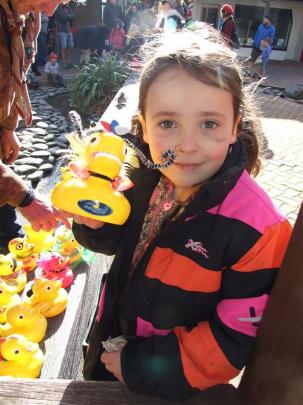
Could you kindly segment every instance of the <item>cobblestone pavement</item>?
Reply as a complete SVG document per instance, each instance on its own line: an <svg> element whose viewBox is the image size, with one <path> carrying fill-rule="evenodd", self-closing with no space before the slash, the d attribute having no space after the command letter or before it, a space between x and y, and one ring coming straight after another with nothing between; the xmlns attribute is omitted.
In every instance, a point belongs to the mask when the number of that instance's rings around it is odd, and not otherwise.
<svg viewBox="0 0 303 405"><path fill-rule="evenodd" d="M261 184L293 224L295 220L300 206L303 200L303 105L294 101L273 96L260 94L259 99L263 116L262 121L263 128L268 142L268 147L272 150L274 154L272 159L267 159L263 161L263 168L256 180ZM297 84L303 84L303 64L291 62L287 63L277 62L272 64L271 71L271 76L266 80L266 84L285 88Z"/></svg>

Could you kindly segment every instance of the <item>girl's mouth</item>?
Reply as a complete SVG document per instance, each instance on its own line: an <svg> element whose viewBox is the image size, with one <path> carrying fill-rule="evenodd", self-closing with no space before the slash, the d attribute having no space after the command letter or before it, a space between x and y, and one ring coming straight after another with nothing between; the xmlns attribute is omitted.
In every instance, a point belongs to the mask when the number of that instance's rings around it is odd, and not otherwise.
<svg viewBox="0 0 303 405"><path fill-rule="evenodd" d="M188 163L178 162L174 162L173 165L179 169L185 171L189 171L194 170L200 165L196 164Z"/></svg>

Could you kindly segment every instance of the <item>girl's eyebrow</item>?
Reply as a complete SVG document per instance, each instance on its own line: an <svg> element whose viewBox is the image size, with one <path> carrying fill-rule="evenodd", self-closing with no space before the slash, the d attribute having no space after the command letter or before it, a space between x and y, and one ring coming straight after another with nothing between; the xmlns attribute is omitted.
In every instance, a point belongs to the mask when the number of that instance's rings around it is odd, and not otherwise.
<svg viewBox="0 0 303 405"><path fill-rule="evenodd" d="M216 111L200 111L197 115L197 116L209 118L207 117L214 117L218 118L225 119L227 118L226 114ZM176 112L170 111L159 111L152 115L152 118L158 118L170 116L168 117L174 117L180 115Z"/></svg>
<svg viewBox="0 0 303 405"><path fill-rule="evenodd" d="M202 112L198 114L201 116L208 117L214 117L223 118L225 119L227 117L226 114L216 111L200 111Z"/></svg>
<svg viewBox="0 0 303 405"><path fill-rule="evenodd" d="M159 111L152 115L152 118L156 118L166 116L177 116L178 114L178 113L171 111Z"/></svg>

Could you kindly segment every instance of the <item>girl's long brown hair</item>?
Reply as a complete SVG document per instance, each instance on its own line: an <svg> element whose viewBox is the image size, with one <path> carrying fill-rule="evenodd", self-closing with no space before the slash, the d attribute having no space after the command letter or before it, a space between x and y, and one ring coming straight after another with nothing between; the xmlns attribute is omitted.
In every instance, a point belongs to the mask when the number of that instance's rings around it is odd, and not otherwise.
<svg viewBox="0 0 303 405"><path fill-rule="evenodd" d="M146 62L141 74L138 107L138 113L145 117L145 99L150 86L160 73L169 68L178 66L203 83L209 85L227 90L233 95L234 120L240 115L241 119L238 128L238 136L243 140L247 154L247 169L250 174L257 175L260 169L260 161L259 157L260 141L263 136L252 89L244 86L242 69L235 53L227 47L217 31L209 26L205 25L200 29L194 32L183 31L167 35L162 35L148 42L142 50L142 57ZM132 129L137 135L142 137L142 129L136 115L133 119Z"/></svg>

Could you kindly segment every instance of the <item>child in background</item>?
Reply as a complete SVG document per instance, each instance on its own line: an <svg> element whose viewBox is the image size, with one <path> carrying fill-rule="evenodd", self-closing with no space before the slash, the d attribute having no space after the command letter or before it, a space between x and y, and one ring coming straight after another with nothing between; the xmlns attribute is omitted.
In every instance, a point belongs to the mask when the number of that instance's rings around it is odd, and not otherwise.
<svg viewBox="0 0 303 405"><path fill-rule="evenodd" d="M125 31L123 27L123 23L121 20L117 19L115 22L115 26L111 31L109 39L110 44L114 50L121 52L123 49L125 37Z"/></svg>
<svg viewBox="0 0 303 405"><path fill-rule="evenodd" d="M47 75L47 79L50 81L51 85L61 87L59 86L65 87L62 74L59 73L59 64L57 60L58 59L57 54L56 54L52 52L49 56L49 60L46 64L44 70Z"/></svg>
<svg viewBox="0 0 303 405"><path fill-rule="evenodd" d="M271 38L265 38L262 42L263 47L261 55L262 61L262 76L265 77L266 75L266 65L268 64L271 52L272 52L271 43Z"/></svg>
<svg viewBox="0 0 303 405"><path fill-rule="evenodd" d="M141 75L137 118L133 121L142 150L158 164L164 151L174 150L176 154L175 162L165 169L153 170L144 167L134 170L132 177L135 187L124 192L132 206L130 217L123 226L112 225L74 215L73 230L76 238L81 244L91 250L115 256L101 294L98 313L90 337L84 368L84 378L96 380L118 379L133 391L175 400L182 400L210 387L224 383L236 376L248 361L260 321L280 266L291 232L289 222L274 205L267 194L251 177L258 174L260 167L258 139L261 129L247 89L243 87L242 74L235 53L224 44L214 29L205 27L201 31L172 33L147 44L149 57ZM119 336L125 338L116 352L105 352L100 343Z"/></svg>

